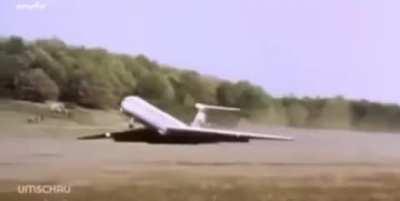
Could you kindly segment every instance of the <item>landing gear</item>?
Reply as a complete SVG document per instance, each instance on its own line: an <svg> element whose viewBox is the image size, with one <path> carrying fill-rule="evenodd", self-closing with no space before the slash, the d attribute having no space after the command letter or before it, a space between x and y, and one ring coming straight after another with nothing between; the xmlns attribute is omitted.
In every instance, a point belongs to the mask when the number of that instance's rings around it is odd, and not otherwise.
<svg viewBox="0 0 400 201"><path fill-rule="evenodd" d="M135 122L134 118L130 118L129 120L129 124L128 125L129 129L134 129L135 127Z"/></svg>

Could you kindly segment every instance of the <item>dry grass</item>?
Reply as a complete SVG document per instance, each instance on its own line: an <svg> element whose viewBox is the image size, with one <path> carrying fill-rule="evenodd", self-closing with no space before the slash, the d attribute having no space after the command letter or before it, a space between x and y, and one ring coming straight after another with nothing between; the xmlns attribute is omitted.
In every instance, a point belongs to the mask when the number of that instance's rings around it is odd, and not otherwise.
<svg viewBox="0 0 400 201"><path fill-rule="evenodd" d="M178 174L173 177L168 176L164 177L158 177L156 182L143 183L136 181L129 182L124 184L114 185L99 183L86 186L72 186L72 193L65 195L20 195L15 192L6 192L0 193L0 200L14 201L29 201L58 200L84 201L88 200L105 201L113 200L118 201L132 200L163 201L215 201L219 200L236 201L251 200L270 201L287 201L291 200L302 201L343 201L347 200L352 201L393 200L400 200L400 181L399 177L379 177L382 175L376 175L368 179L377 179L380 185L316 185L300 184L296 182L292 185L280 185L267 179L243 178L237 177L219 178L196 178ZM153 180L157 178L147 178ZM309 178L315 180L319 178Z"/></svg>

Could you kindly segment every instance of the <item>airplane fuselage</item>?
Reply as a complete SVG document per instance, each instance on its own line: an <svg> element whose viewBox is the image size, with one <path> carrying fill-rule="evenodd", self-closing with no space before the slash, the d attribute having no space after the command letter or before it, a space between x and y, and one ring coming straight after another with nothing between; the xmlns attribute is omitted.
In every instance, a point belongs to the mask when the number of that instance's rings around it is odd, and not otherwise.
<svg viewBox="0 0 400 201"><path fill-rule="evenodd" d="M130 96L125 98L121 103L121 111L128 116L143 125L144 127L131 129L117 132L106 132L108 133L80 137L77 139L96 139L111 138L118 142L143 142L157 144L195 144L208 143L231 142L247 142L251 139L283 140L285 141L292 140L292 138L283 136L270 135L240 131L217 129L201 127L201 124L205 123L204 109L212 109L239 110L234 108L229 108L218 106L213 106L201 104L196 104L196 107L200 110L200 114L193 125L188 125L178 119L163 111L141 98L136 96Z"/></svg>

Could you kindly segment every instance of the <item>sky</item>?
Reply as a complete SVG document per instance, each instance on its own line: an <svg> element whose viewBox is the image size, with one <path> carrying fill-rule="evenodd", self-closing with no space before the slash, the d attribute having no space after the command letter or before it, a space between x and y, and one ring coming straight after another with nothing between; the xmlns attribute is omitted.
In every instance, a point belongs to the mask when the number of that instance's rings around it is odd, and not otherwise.
<svg viewBox="0 0 400 201"><path fill-rule="evenodd" d="M0 36L18 35L30 40L41 38L56 37L71 45L84 45L90 47L102 47L114 52L132 54L144 54L160 63L197 71L201 73L232 80L248 80L262 87L273 96L295 95L300 97L307 96L314 96L330 97L340 95L354 99L365 99L384 102L400 103L400 30L400 0L270 0L172 0L168 1L142 0L115 0L111 1L85 0L1 0L0 5Z"/></svg>

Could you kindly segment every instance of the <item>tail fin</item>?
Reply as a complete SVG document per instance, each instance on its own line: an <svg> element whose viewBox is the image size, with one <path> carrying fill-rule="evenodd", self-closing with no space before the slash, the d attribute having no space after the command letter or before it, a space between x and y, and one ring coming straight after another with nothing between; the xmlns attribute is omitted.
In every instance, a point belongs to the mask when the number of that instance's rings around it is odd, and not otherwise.
<svg viewBox="0 0 400 201"><path fill-rule="evenodd" d="M231 111L240 111L240 109L239 108L229 107L220 106L210 105L200 103L196 103L195 106L198 110L198 111L193 120L191 124L192 127L204 127L207 123L207 116L206 111L208 110L212 110Z"/></svg>

